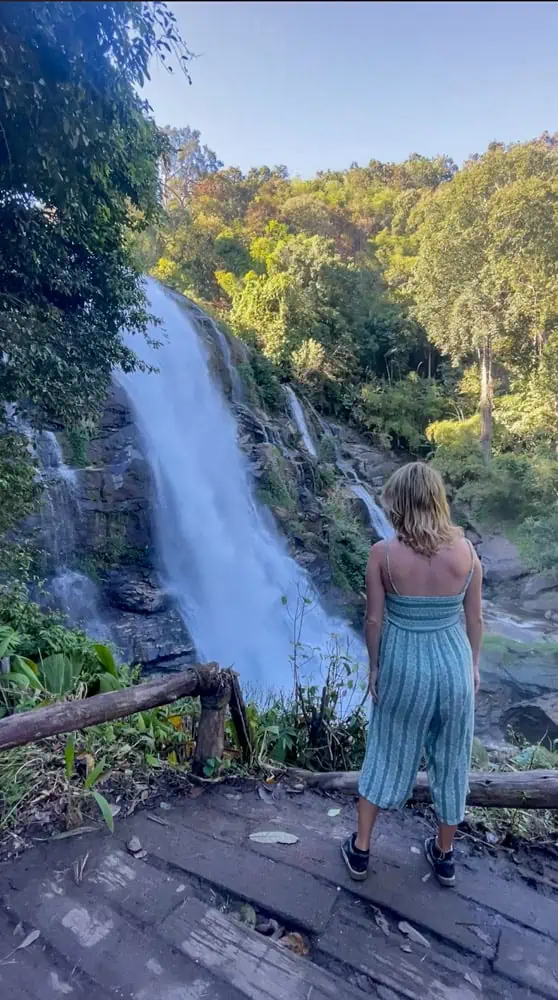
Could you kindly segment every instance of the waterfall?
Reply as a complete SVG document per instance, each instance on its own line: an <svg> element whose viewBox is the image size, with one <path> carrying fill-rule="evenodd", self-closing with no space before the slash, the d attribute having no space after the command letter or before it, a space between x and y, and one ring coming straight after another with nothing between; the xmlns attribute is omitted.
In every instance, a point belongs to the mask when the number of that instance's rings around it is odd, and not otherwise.
<svg viewBox="0 0 558 1000"><path fill-rule="evenodd" d="M290 661L294 628L291 615L305 607L302 641L313 647L324 647L330 634L340 634L360 656L362 646L346 624L330 619L317 600L308 577L287 552L284 544L256 503L244 458L237 443L235 419L210 374L205 346L195 330L190 310L153 281L147 283L152 311L162 320L166 338L158 327L152 332L164 344L157 350L148 341L130 337L129 343L145 363L159 370L155 373L144 371L117 375L131 402L154 478L160 554L167 588L176 599L202 659L215 659L223 666L234 665L244 679L268 688L292 683Z"/></svg>
<svg viewBox="0 0 558 1000"><path fill-rule="evenodd" d="M303 441L304 447L312 457L317 458L317 451L312 438L304 412L299 400L291 386L285 385L285 390L291 414L295 422Z"/></svg>
<svg viewBox="0 0 558 1000"><path fill-rule="evenodd" d="M358 480L349 484L350 488L354 495L363 501L366 507L370 520L371 526L380 538L384 539L393 537L394 530L384 512L363 484Z"/></svg>
<svg viewBox="0 0 558 1000"><path fill-rule="evenodd" d="M65 613L72 625L79 626L92 638L110 642L110 632L101 616L96 585L90 578L75 568L78 550L77 537L80 519L77 472L65 464L59 443L54 432L48 430L36 431L26 427L25 432L37 457L43 490L41 509L37 519L38 529L45 560L44 567L48 575L43 590L39 595L39 602Z"/></svg>
<svg viewBox="0 0 558 1000"><path fill-rule="evenodd" d="M349 488L354 495L364 502L369 518L371 527L380 538L385 539L395 536L393 528L384 512L371 493L361 481L352 465L339 455L339 447L336 439L330 428L324 424L324 430L331 440L335 451L335 464L346 480Z"/></svg>

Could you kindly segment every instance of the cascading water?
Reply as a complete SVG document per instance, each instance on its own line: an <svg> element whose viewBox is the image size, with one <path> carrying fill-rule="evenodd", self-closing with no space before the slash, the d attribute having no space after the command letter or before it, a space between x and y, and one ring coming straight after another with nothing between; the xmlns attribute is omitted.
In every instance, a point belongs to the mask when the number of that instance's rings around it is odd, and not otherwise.
<svg viewBox="0 0 558 1000"><path fill-rule="evenodd" d="M38 528L44 555L44 568L47 574L44 590L39 596L41 602L64 612L72 624L79 626L92 638L110 641L110 632L99 611L97 587L88 576L74 568L77 554L77 533L80 517L77 472L65 464L56 435L48 430L36 431L26 428L26 433L37 456L42 484L44 488L41 509L38 519Z"/></svg>
<svg viewBox="0 0 558 1000"><path fill-rule="evenodd" d="M357 481L350 483L350 488L354 495L362 500L366 507L370 521L371 526L379 537L383 539L393 537L394 533L393 528L384 512L361 482Z"/></svg>
<svg viewBox="0 0 558 1000"><path fill-rule="evenodd" d="M287 385L284 387L291 413L302 439L305 448L310 455L315 458L317 457L317 451L313 441L303 409L294 391L291 386Z"/></svg>
<svg viewBox="0 0 558 1000"><path fill-rule="evenodd" d="M145 363L158 369L158 373L140 372L117 375L132 403L155 481L160 552L168 590L177 600L200 656L216 660L224 666L233 664L244 679L266 687L278 687L291 682L290 658L292 654L293 615L305 597L312 599L305 612L302 641L312 647L324 647L329 635L337 632L359 657L363 648L346 624L330 619L318 602L309 579L288 553L255 502L244 459L237 444L235 421L209 371L205 348L194 328L189 310L154 282L148 282L148 290L152 311L162 320L167 339L158 350L144 340L130 339L130 343ZM159 327L153 333L161 341Z"/></svg>

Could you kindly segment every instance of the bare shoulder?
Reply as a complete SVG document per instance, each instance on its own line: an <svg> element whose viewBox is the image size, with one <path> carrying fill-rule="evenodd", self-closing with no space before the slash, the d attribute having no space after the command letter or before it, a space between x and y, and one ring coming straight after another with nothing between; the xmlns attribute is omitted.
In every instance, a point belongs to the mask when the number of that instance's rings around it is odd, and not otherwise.
<svg viewBox="0 0 558 1000"><path fill-rule="evenodd" d="M385 555L387 547L387 543L386 540L380 540L372 545L369 551L369 562L375 565L380 564L385 560Z"/></svg>

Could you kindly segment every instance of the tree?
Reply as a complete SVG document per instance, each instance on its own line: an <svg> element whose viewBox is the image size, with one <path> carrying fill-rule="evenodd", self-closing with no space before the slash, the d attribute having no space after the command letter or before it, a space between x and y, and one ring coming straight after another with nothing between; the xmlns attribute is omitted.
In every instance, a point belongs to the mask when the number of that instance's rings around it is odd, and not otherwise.
<svg viewBox="0 0 558 1000"><path fill-rule="evenodd" d="M66 423L77 422L102 404L114 365L129 369L136 363L134 353L121 341L121 328L144 332L148 321L140 277L131 265L125 234L135 208L138 217L148 220L158 213L158 164L165 142L136 91L147 78L149 58L157 53L165 61L174 56L183 67L189 56L175 28L174 16L163 3L6 3L0 4L0 104L2 111L0 174L0 223L4 236L0 258L0 400L36 405L44 415Z"/></svg>
<svg viewBox="0 0 558 1000"><path fill-rule="evenodd" d="M167 125L163 131L169 143L163 161L163 195L165 206L169 207L175 197L184 206L192 193L195 184L202 178L221 170L224 165L217 157L214 151L200 142L201 134L198 130L192 130L188 125L178 129Z"/></svg>
<svg viewBox="0 0 558 1000"><path fill-rule="evenodd" d="M481 442L487 459L491 451L494 360L512 367L537 368L544 342L558 322L558 158L554 149L543 141L507 146L496 145L441 187L426 206L424 223L420 229L420 245L413 283L419 317L434 344L456 362L476 356L480 367Z"/></svg>

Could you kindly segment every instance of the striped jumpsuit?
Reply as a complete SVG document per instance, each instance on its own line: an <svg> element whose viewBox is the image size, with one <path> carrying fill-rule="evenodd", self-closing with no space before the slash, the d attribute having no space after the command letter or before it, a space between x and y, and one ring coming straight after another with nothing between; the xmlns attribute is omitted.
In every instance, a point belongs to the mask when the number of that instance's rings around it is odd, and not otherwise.
<svg viewBox="0 0 558 1000"><path fill-rule="evenodd" d="M439 821L448 825L458 825L464 818L474 725L474 692L471 648L461 622L463 601L473 573L472 567L462 593L455 596L403 596L394 588L387 551L387 567L393 593L386 593L384 624L381 641L378 676L378 702L372 706L366 753L359 784L359 795L383 809L400 808L410 797L424 750L432 796Z"/></svg>

